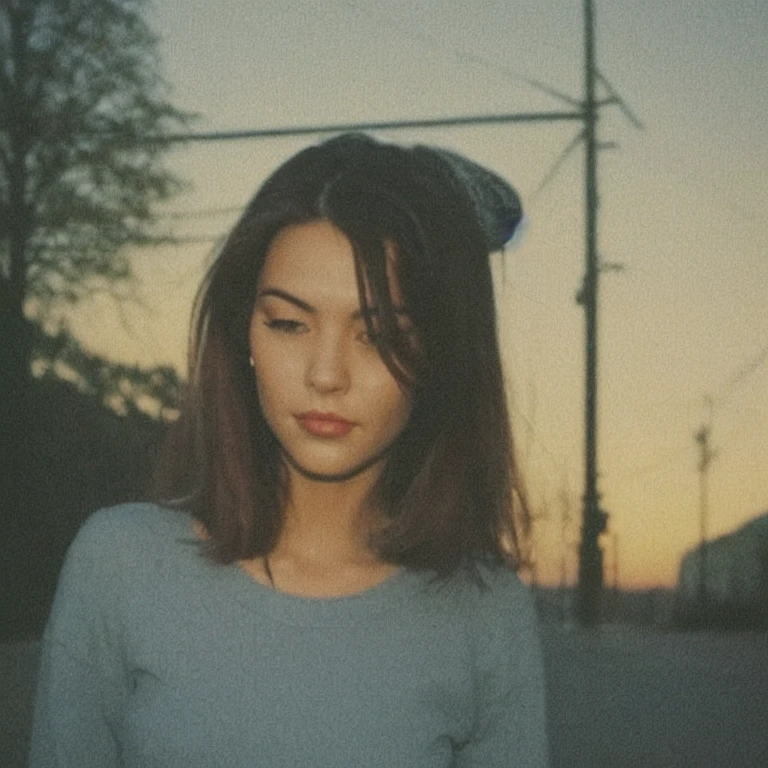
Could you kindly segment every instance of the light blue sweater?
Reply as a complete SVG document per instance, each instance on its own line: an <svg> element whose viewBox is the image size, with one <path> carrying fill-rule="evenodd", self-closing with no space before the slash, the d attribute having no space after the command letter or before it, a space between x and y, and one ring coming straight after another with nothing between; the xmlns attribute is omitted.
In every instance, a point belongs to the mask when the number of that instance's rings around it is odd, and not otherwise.
<svg viewBox="0 0 768 768"><path fill-rule="evenodd" d="M279 593L252 580L238 565L218 566L203 557L189 515L149 505L127 505L97 512L84 526L68 553L45 637L31 749L30 767L113 768L199 768L262 766L266 768L412 768L545 766L547 761L542 662L530 594L513 573L503 568L482 568L485 587L463 571L440 583L424 573L403 570L378 586L347 598L309 599Z"/></svg>

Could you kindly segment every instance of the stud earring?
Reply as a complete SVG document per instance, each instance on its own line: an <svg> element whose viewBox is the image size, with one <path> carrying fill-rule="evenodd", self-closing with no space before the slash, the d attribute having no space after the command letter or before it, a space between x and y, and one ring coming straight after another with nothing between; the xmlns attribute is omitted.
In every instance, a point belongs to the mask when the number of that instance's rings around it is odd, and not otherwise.
<svg viewBox="0 0 768 768"><path fill-rule="evenodd" d="M255 365L254 360L252 356L249 356L249 363L251 368L255 368Z"/></svg>

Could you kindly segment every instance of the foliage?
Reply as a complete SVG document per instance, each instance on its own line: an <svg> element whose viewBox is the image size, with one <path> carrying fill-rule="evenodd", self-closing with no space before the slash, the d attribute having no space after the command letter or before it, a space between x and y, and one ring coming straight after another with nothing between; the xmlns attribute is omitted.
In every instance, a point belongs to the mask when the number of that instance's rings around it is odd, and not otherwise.
<svg viewBox="0 0 768 768"><path fill-rule="evenodd" d="M162 366L148 369L116 363L85 351L67 329L60 329L55 335L48 335L38 330L34 346L35 350L32 366L36 378L43 379L55 378L69 381L80 393L93 397L120 416L144 414L164 423L172 421L178 414L178 406L181 394L182 382L176 370L170 366Z"/></svg>
<svg viewBox="0 0 768 768"><path fill-rule="evenodd" d="M53 305L74 302L97 290L130 296L132 273L128 246L148 245L163 239L156 234L155 205L178 191L182 185L162 164L170 133L185 126L191 118L167 102L168 87L159 74L157 40L144 19L149 0L0 0L0 467L0 513L8 562L15 562L12 553L24 553L30 528L30 492L44 488L56 473L54 465L39 463L40 451L30 436L53 434L53 426L40 424L40 412L28 393L52 385L56 374L68 375L84 391L96 392L116 410L130 413L149 406L163 419L175 384L170 372L139 372L86 357L66 334L48 340L38 332ZM41 366L43 381L29 381L33 359ZM58 433L60 441L77 431L75 422ZM54 445L55 461L67 461L69 453ZM108 419L90 419L107 430ZM56 410L44 411L50 420L58 417ZM46 368L52 354L57 363ZM36 342L44 347L34 353Z"/></svg>
<svg viewBox="0 0 768 768"><path fill-rule="evenodd" d="M161 139L190 119L165 101L168 88L158 73L157 40L142 17L147 0L0 0L0 281L14 282L8 295L37 300L38 309L54 302L73 302L92 290L107 290L130 283L131 269L125 245L147 245L160 239L153 231L153 205L180 190L181 182L159 164L169 145Z"/></svg>

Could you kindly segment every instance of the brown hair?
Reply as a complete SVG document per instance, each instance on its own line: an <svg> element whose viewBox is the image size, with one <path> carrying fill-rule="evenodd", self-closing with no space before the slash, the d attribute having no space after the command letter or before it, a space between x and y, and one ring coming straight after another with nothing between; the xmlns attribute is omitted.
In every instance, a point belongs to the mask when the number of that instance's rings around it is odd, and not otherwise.
<svg viewBox="0 0 768 768"><path fill-rule="evenodd" d="M261 412L249 359L248 331L259 274L274 236L285 227L321 219L330 221L348 237L354 253L363 310L368 286L382 322L376 337L379 352L401 385L413 389L415 406L410 421L390 453L381 486L387 522L371 544L383 559L410 567L433 569L443 575L478 557L518 564L518 533L527 521L513 452L497 337L494 299L487 245L472 197L439 152L425 147L403 148L360 135L344 135L303 150L275 171L250 202L205 278L196 301L190 347L188 390L181 416L168 441L158 473L157 492L165 501L183 506L207 527L215 559L226 562L270 553L281 530L285 487L279 448ZM419 339L417 353L400 331L387 277L387 248L395 247L399 287Z"/></svg>

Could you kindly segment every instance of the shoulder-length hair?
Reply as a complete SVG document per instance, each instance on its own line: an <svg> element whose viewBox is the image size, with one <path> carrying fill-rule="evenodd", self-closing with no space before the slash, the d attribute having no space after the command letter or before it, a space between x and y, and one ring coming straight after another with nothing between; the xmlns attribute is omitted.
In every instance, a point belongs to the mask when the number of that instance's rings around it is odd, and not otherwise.
<svg viewBox="0 0 768 768"><path fill-rule="evenodd" d="M413 391L414 409L408 424L389 454L380 489L386 519L370 544L385 561L447 574L466 561L481 558L519 564L519 534L527 520L513 450L497 336L495 307L488 250L472 198L440 153L425 147L402 148L358 134L341 136L303 150L274 172L252 199L205 278L196 300L190 344L187 396L159 467L156 489L161 498L183 506L206 527L214 558L223 563L270 553L282 529L286 476L278 445L261 411L249 358L249 328L259 275L275 235L286 227L319 220L328 220L346 235L353 249L363 318L371 318L367 304L376 305L378 350L400 385ZM402 335L390 291L386 258L394 251L400 293L419 340L416 345Z"/></svg>

